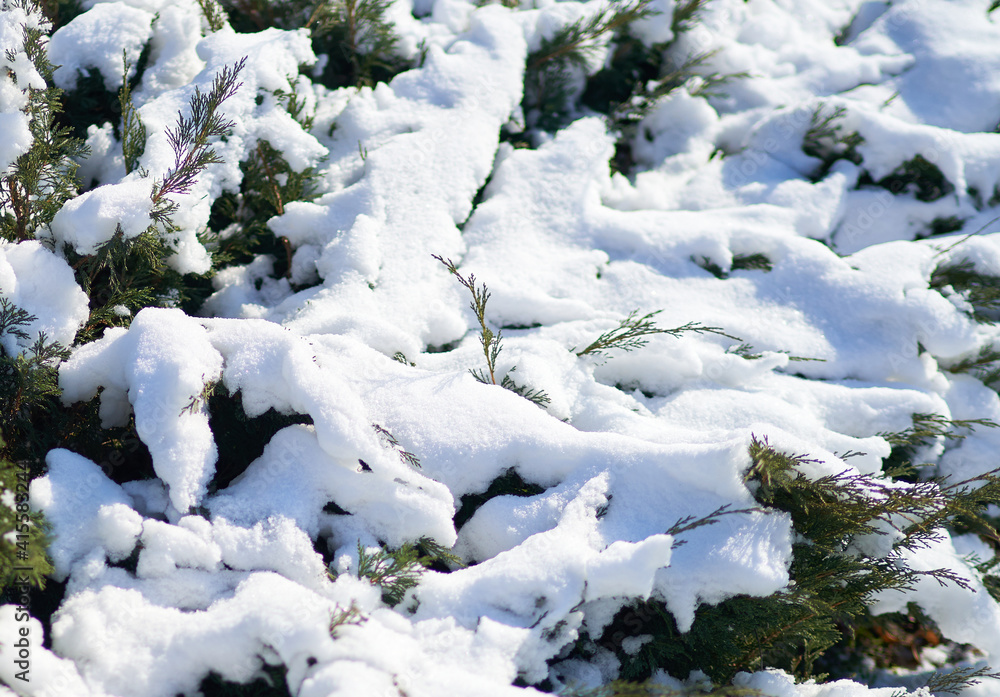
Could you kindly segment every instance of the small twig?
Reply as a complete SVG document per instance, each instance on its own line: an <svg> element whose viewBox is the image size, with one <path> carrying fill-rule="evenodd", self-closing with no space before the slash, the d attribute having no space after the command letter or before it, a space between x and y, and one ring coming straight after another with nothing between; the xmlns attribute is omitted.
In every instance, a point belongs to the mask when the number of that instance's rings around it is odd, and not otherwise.
<svg viewBox="0 0 1000 697"><path fill-rule="evenodd" d="M943 254L949 251L958 245L963 243L972 237L984 231L987 227L1000 220L1000 215L989 221L977 230L963 237L946 248L939 251L935 254L935 257Z"/></svg>
<svg viewBox="0 0 1000 697"><path fill-rule="evenodd" d="M717 334L736 341L743 341L738 337L728 334L719 327L704 326L696 322L690 322L679 327L665 329L657 326L653 319L661 310L654 311L641 317L636 317L638 310L631 312L625 319L620 321L619 326L602 334L583 350L576 352L578 356L605 353L612 348L628 351L644 347L649 341L643 337L658 334L665 334L676 337L686 332Z"/></svg>
<svg viewBox="0 0 1000 697"><path fill-rule="evenodd" d="M328 5L325 1L320 1L322 2L317 3L316 8L314 9L306 23L303 26L308 29L320 15L321 11Z"/></svg>
<svg viewBox="0 0 1000 697"><path fill-rule="evenodd" d="M726 515L757 513L768 513L767 510L757 507L738 509L732 509L730 504L724 504L712 512L700 518L690 515L680 519L669 529L664 533L676 537L681 534L704 526L713 525L718 522L719 518ZM687 541L679 540L674 543L674 547L683 545Z"/></svg>
<svg viewBox="0 0 1000 697"><path fill-rule="evenodd" d="M287 278L291 278L292 270L292 261L293 251L290 242L286 236L280 236L279 239L283 246L286 254L287 266L284 276Z"/></svg>

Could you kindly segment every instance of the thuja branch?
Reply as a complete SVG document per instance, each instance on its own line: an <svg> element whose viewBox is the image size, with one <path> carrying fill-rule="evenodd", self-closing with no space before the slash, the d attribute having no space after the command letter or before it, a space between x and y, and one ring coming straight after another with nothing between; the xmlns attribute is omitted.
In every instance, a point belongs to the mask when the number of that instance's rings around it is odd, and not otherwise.
<svg viewBox="0 0 1000 697"><path fill-rule="evenodd" d="M214 78L211 90L206 94L197 87L191 101L191 112L189 117L179 112L176 126L166 132L175 156L174 164L161 181L154 185L152 195L154 219L161 222L176 210L176 205L169 201L169 195L188 194L199 173L209 165L219 163L223 161L210 143L210 139L229 135L236 122L226 119L219 111L219 107L228 99L233 96L242 84L236 81L245 65L247 58L245 57L233 66L227 66Z"/></svg>
<svg viewBox="0 0 1000 697"><path fill-rule="evenodd" d="M360 72L360 67L357 55L357 30L355 14L355 2L352 0L345 0L344 5L347 28L347 43L350 50L351 62L356 75Z"/></svg>
<svg viewBox="0 0 1000 697"><path fill-rule="evenodd" d="M686 516L678 520L672 527L665 531L665 534L675 537L699 528L716 524L722 516L737 514L766 513L770 512L758 507L733 509L730 504L724 504L705 516L699 518L693 515ZM686 544L687 540L675 540L673 547L675 548Z"/></svg>
<svg viewBox="0 0 1000 697"><path fill-rule="evenodd" d="M20 26L21 40L4 47L8 63L30 62L48 86L43 89L37 89L28 84L18 84L15 74L10 73L11 89L21 92L26 101L22 110L27 117L31 138L29 149L21 154L0 176L0 207L7 215L0 215L0 239L17 242L34 238L36 231L47 226L66 201L77 195L76 160L88 156L89 150L82 140L74 137L70 128L59 125L57 117L62 108L60 101L62 91L53 85L54 66L48 59L46 45L51 24L43 18L39 7L31 0L12 4L24 11L24 19Z"/></svg>
<svg viewBox="0 0 1000 697"><path fill-rule="evenodd" d="M383 601L390 606L395 606L403 600L408 590L414 587L419 583L421 575L434 563L442 563L463 566L460 558L429 537L422 537L416 543L406 542L396 550L382 549L369 554L359 540L357 548L358 557L357 574L358 578L367 578L372 584L381 587Z"/></svg>
<svg viewBox="0 0 1000 697"><path fill-rule="evenodd" d="M481 328L480 341L483 349L489 375L488 379L482 371L472 371L474 376L481 382L491 384L497 384L495 373L496 360L500 353L502 336L500 330L495 333L487 326L485 319L485 310L490 294L485 284L480 287L476 285L475 275L470 273L467 278L462 276L451 259L445 259L438 255L431 255L444 265L453 276L465 287L469 290L472 296L470 307L476 316Z"/></svg>
<svg viewBox="0 0 1000 697"><path fill-rule="evenodd" d="M933 674L926 682L925 687L928 692L935 694L957 694L961 691L980 683L980 678L1000 679L1000 673L992 671L989 666L976 667L959 667L947 672Z"/></svg>
<svg viewBox="0 0 1000 697"><path fill-rule="evenodd" d="M329 2L320 2L304 26L311 29L315 49L326 53L329 59L320 80L329 87L373 85L377 81L385 81L409 65L396 56L398 39L393 30L393 22L386 17L391 0L333 0Z"/></svg>
<svg viewBox="0 0 1000 697"><path fill-rule="evenodd" d="M226 12L216 0L198 0L202 13L211 32L215 32L219 31L229 24L228 17Z"/></svg>
<svg viewBox="0 0 1000 697"><path fill-rule="evenodd" d="M265 151L264 142L258 141L256 149L269 184L274 198L274 204L278 215L283 215L284 213L282 197L278 186L274 170Z"/></svg>
<svg viewBox="0 0 1000 697"><path fill-rule="evenodd" d="M122 116L122 148L126 172L130 173L139 167L138 162L144 151L146 142L147 132L132 99L129 75L131 65L128 60L126 53L123 49L123 83L118 95Z"/></svg>
<svg viewBox="0 0 1000 697"><path fill-rule="evenodd" d="M488 373L480 369L469 370L474 378L481 383L497 385L515 393L542 408L552 401L544 390L533 388L528 385L520 385L514 381L510 374L516 370L516 366L512 367L498 383L496 373L496 362L501 350L502 333L498 330L495 334L487 325L485 318L486 305L490 294L485 284L477 286L474 274L470 274L466 277L462 276L453 262L438 255L431 255L446 267L472 295L470 307L476 316L481 328L480 341L483 348Z"/></svg>
<svg viewBox="0 0 1000 697"><path fill-rule="evenodd" d="M615 0L611 5L587 20L582 19L562 29L551 39L544 41L542 47L528 58L528 71L537 70L544 64L554 60L568 59L572 62L580 62L583 58L582 52L589 48L588 44L607 32L611 32L633 21L655 14L655 11L649 8L650 0L639 0L633 5L621 0Z"/></svg>
<svg viewBox="0 0 1000 697"><path fill-rule="evenodd" d="M676 337L687 332L717 334L740 342L739 338L726 333L719 327L704 326L696 322L691 322L675 328L659 328L652 319L662 311L658 310L637 318L638 311L632 311L627 318L621 320L618 327L602 334L583 350L577 352L578 357L589 354L599 355L613 348L619 349L627 352L645 346L649 341L643 337L658 334L665 334Z"/></svg>

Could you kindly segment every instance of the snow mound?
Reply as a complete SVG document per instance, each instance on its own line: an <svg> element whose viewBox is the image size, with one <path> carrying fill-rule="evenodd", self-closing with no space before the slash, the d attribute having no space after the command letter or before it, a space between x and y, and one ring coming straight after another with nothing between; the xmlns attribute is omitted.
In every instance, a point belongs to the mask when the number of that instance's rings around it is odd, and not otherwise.
<svg viewBox="0 0 1000 697"><path fill-rule="evenodd" d="M28 349L44 334L47 339L67 346L71 344L77 331L83 326L89 316L88 297L76 283L72 270L66 262L35 241L28 241L15 244L0 240L0 296L12 305L33 316L34 320L18 329L27 335L24 339L6 331L0 335L0 344L8 355L14 355Z"/></svg>
<svg viewBox="0 0 1000 697"><path fill-rule="evenodd" d="M195 693L208 673L242 683L282 666L291 695L511 695L607 684L651 637L627 636L619 656L597 644L620 610L642 600L661 601L682 633L693 626L698 608L740 595L766 597L788 587L794 532L789 514L759 510L745 480L753 438L812 457L806 475L878 474L892 451L888 435L911 428L915 414L1000 421L998 393L961 366L1000 341L1000 330L977 315L975 294L940 281L950 267L1000 277L1000 234L978 233L1000 206L998 31L981 0L711 2L676 42L689 56L702 55L704 75L747 72L720 92L690 81L645 112L630 136L589 113L522 149L504 141L522 120L526 58L569 22L600 15L602 0L517 9L451 0L395 1L389 10L411 69L373 87L327 89L307 77L328 58L314 55L308 30L208 31L198 2L95 2L51 38L56 83L70 90L92 68L112 92L122 84L122 50L132 61L148 42L149 62L133 97L149 136L136 172L126 175L113 126L91 126L84 192L63 207L39 241L0 242L0 296L35 316L25 340L7 332L0 339L7 355L24 351L40 333L69 346L89 315L88 302L64 256L92 253L118 235L130 240L150 229L153 188L179 161L167 132L224 69L242 64L239 89L220 108L235 127L212 145L220 156L177 201L168 262L181 275L210 271L212 203L225 193L240 201L241 163L266 140L297 173L314 167L321 191L313 200L288 202L266 224L285 249L288 273L277 278L272 255L219 270L198 318L173 307L150 308L73 351L58 373L65 405L99 398L103 427L134 425L156 477L118 484L113 464L55 448L31 488L31 504L52 523L55 578L68 584L51 626L51 650L37 648L39 683L24 687L0 659L0 677L19 694L163 697ZM918 571L948 568L969 587L922 578L911 590L880 594L872 611L891 612L916 602L950 640L972 644L994 663L1000 660L1000 609L965 551L973 542L942 538L904 557ZM3 5L0 38L15 49L0 58L0 173L31 144L23 91L41 80L18 45L21 28L41 19ZM394 606L363 571L363 558L421 543L448 549L455 557L426 570ZM958 482L994 469L1000 432L980 428L953 442L939 437L915 454ZM541 404L468 374L485 366L477 319L460 284L434 256L452 259L491 293L483 321L504 336L494 376L545 394ZM776 697L888 697L889 691L852 682L798 683L778 670L738 674L734 683ZM627 318L645 318L675 332L648 334L631 352L584 350ZM660 11L631 28L645 46L674 39L673 2L656 0ZM613 60L606 41L594 48L577 78ZM316 121L308 128L282 105L293 91ZM627 149L634 164L627 177L608 163ZM660 672L653 679L675 687L699 678ZM13 606L3 606L0 637L14 630ZM840 130L817 135L825 114ZM585 660L572 652L589 641L595 651ZM683 527L714 514L712 525Z"/></svg>

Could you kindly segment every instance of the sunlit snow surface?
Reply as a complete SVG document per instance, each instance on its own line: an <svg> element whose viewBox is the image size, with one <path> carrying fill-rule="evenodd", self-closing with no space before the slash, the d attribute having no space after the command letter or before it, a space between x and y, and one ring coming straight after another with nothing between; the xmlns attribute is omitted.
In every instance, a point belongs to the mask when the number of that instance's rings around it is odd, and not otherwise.
<svg viewBox="0 0 1000 697"><path fill-rule="evenodd" d="M239 161L264 138L297 169L321 163L324 194L311 203L291 203L269 225L295 248L290 281L270 279L268 260L221 272L202 319L153 308L77 351L60 372L66 402L100 396L104 425L124 424L132 410L158 479L117 485L94 463L62 449L48 454L49 473L32 486L32 502L54 524L53 562L68 591L52 627L52 652L36 647L31 684L14 680L11 662L0 660L0 678L24 696L167 697L195 690L208 671L249 682L264 662L285 665L294 696L536 694L511 682L596 685L618 677L616 659L558 662L582 629L597 637L619 608L636 598L660 597L685 629L699 606L738 594L769 595L786 585L792 535L786 515L740 514L683 535L683 547L665 533L681 518L754 505L742 480L751 434L824 462L812 473L877 472L890 446L876 434L906 429L913 413L1000 420L998 395L973 378L941 371L1000 336L1000 329L970 321L961 298L928 290L929 275L943 262L973 260L980 271L1000 275L1000 235L914 241L937 219L956 216L970 234L998 215L990 196L1000 181L1000 28L987 17L988 0L713 0L686 41L691 52L714 51L712 69L750 74L710 100L677 90L645 118L633 150L642 171L631 181L608 170L615 141L600 118L583 116L533 151L499 144L500 128L519 110L526 53L562 24L598 11L602 2L548 4L518 11L446 0L393 3L401 50L423 64L374 89L330 91L299 82L317 117L313 134L303 132L270 95L314 60L306 32L202 33L201 9L194 0L99 2L51 37L57 84L72 86L76 69L97 68L112 90L121 83L121 54L152 40L150 64L134 97L151 136L140 165L156 177L173 165L165 133L198 84L205 91L217 72L248 54L242 89L225 107L237 128L181 207L172 266L183 272L205 271L210 258L197 239L215 196L239 186ZM51 237L87 254L121 229L137 235L148 223L148 187L125 171L110 129L91 128L85 174L97 185L57 215ZM875 610L893 611L914 600L956 641L972 643L1000 664L1000 609L962 558L972 543L945 540L911 558L914 569L953 568L979 593L922 581L913 593L883 595ZM41 318L30 329L68 343L88 312L66 262L36 242L0 245L0 294ZM802 138L817 106L845 107L844 130L861 133L863 166L877 181L917 154L937 164L955 191L931 203L873 188L856 189L861 167L842 160L818 183L808 178L820 162L802 153ZM229 488L207 495L219 453L199 396L205 382L221 379L252 417L268 410L309 415L314 424L285 427ZM384 606L378 590L352 574L359 546L398 545L426 536L452 548L471 565L447 574L431 571L396 610ZM432 255L448 256L491 288L487 319L508 329L497 368L552 397L546 410L468 375L483 359L466 294ZM764 355L753 362L730 352L739 343L720 335L654 336L642 350L599 359L574 354L633 310L653 312L663 328L698 321L739 337ZM8 166L30 143L18 85L37 79L25 55L0 56L0 166ZM981 429L960 444L930 452L942 474L964 479L996 467L1000 433ZM785 674L761 672L736 679L775 697L845 697L892 694L847 682L795 686ZM543 494L492 499L457 533L452 520L463 494L478 493L511 467ZM728 272L735 256L761 253L774 262L772 271L736 270L721 281L694 262L706 259ZM657 1L664 13L636 30L646 41L668 40L672 0ZM369 619L329 635L330 614L353 604ZM414 470L371 427L387 428L423 465ZM0 11L0 38L19 37L23 11ZM0 637L13 636L13 607L0 613ZM114 567L139 545L136 574ZM335 581L317 549L330 549ZM27 344L0 336L11 353ZM323 512L330 501L350 515ZM966 694L997 694L984 684ZM452 352L426 352L456 341Z"/></svg>

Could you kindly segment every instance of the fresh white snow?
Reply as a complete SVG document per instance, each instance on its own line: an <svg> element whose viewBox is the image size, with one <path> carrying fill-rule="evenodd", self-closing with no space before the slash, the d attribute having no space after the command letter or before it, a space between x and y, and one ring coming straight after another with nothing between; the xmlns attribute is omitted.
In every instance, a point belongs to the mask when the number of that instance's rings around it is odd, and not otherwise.
<svg viewBox="0 0 1000 697"><path fill-rule="evenodd" d="M111 90L121 85L123 49L133 62L147 38L153 49L136 101L150 136L140 165L157 179L175 163L165 134L198 86L204 93L221 68L249 55L239 92L223 106L237 126L179 209L171 266L182 272L204 272L211 261L198 237L216 196L239 187L239 161L265 139L297 170L319 166L324 194L312 202L290 202L268 225L294 248L290 280L271 278L269 258L219 273L201 318L170 308L142 310L126 328L77 349L59 371L65 404L100 396L105 427L134 418L158 479L117 485L95 463L65 450L52 450L30 500L53 523L55 576L69 585L52 627L52 651L36 648L31 684L14 681L5 647L0 646L0 679L22 696L167 697L194 690L209 671L248 682L264 663L287 665L290 690L301 697L407 694L411 696L539 694L512 681L599 684L618 677L617 658L557 662L583 627L595 637L632 598L662 598L683 631L698 607L739 594L767 596L787 585L793 531L786 514L738 513L675 539L664 533L683 517L755 505L743 481L751 435L820 460L810 475L877 471L891 447L879 434L908 428L913 413L1000 421L1000 398L975 379L943 370L1000 338L1000 329L971 320L966 299L927 288L936 266L970 259L979 271L1000 275L1000 234L918 240L935 219L958 217L972 234L998 215L993 193L1000 182L1000 29L987 14L988 0L713 0L684 42L719 72L747 71L718 97L679 88L643 118L633 151L641 170L632 181L608 169L615 138L600 117L584 115L533 150L499 143L499 129L519 112L526 54L564 23L600 10L602 2L541 2L519 11L456 0L396 0L392 7L404 55L427 52L420 66L374 88L330 90L293 76L316 61L306 31L207 34L197 2L95 2L50 40L58 85L72 86L80 70L97 69ZM96 186L63 207L47 235L87 254L120 232L131 238L149 226L149 179L126 174L111 129L91 128L84 179ZM907 557L917 569L948 568L969 579L975 592L925 579L910 593L884 593L874 609L889 612L916 601L952 640L971 643L1000 666L1000 610L960 552L972 544L946 538ZM0 243L0 295L39 317L29 330L68 344L87 318L87 300L64 259L39 242ZM253 417L269 410L310 416L313 424L284 427L237 481L209 496L218 455L202 391L219 380ZM355 575L358 547L397 546L424 536L454 550L469 566L446 573L430 571L397 609L386 608L377 589ZM507 329L497 369L551 397L546 409L468 375L483 358L467 294L432 255L449 257L491 289L486 319ZM741 342L716 334L650 337L644 349L603 358L575 354L632 311L654 312L661 328L697 321L748 342L763 357L751 361L731 352ZM20 87L38 79L17 50L0 62L0 168L6 168L30 143ZM843 107L842 129L862 135L861 166L841 159L819 182L809 178L820 162L801 151L812 112ZM955 190L932 202L857 185L862 167L878 181L918 154L937 165ZM921 455L961 480L995 468L1000 432L983 429ZM763 671L735 679L772 697L887 697L893 692L846 681L797 685L783 672ZM463 495L479 493L510 468L544 493L491 499L459 532L452 521ZM272 97L296 81L317 122L307 134ZM647 42L669 39L670 0L636 32ZM0 42L17 47L26 14L0 10ZM329 634L330 616L353 605L368 619ZM422 462L415 470L371 426L384 427ZM732 270L735 255L770 258L773 270ZM141 544L135 575L115 566ZM0 612L0 638L13 631L12 606ZM732 275L720 280L696 263L704 258ZM5 334L4 351L19 352L31 343ZM983 684L966 695L998 694L996 685ZM330 501L350 515L323 512Z"/></svg>

